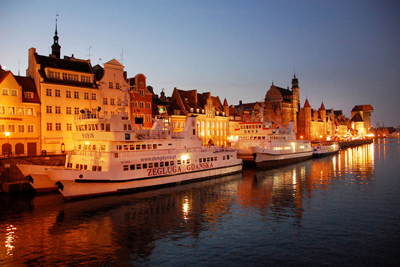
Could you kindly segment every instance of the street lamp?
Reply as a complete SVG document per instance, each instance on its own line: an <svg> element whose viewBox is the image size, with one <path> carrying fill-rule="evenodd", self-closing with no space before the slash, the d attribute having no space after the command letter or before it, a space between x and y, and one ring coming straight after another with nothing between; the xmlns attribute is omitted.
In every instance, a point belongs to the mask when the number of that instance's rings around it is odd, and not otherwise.
<svg viewBox="0 0 400 267"><path fill-rule="evenodd" d="M11 148L9 144L9 140L10 132L5 132L5 136L7 137L7 155L11 154Z"/></svg>

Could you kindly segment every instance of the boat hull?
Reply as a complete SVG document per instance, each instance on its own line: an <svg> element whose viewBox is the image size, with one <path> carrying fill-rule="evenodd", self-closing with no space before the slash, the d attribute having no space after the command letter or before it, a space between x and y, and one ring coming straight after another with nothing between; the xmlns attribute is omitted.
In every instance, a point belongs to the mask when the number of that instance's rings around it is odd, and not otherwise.
<svg viewBox="0 0 400 267"><path fill-rule="evenodd" d="M41 165L18 164L17 167L29 182L34 189L38 192L54 192L58 191L58 187L56 186L54 181L50 179L48 175L46 174L45 169L53 167L54 166L42 165Z"/></svg>
<svg viewBox="0 0 400 267"><path fill-rule="evenodd" d="M282 166L301 161L306 160L312 157L312 151L307 151L303 152L286 154L279 154L257 153L253 153L254 157L257 168L270 168Z"/></svg>
<svg viewBox="0 0 400 267"><path fill-rule="evenodd" d="M242 162L240 159L239 164L229 166L198 171L179 173L172 175L168 174L168 175L152 177L141 178L129 180L78 180L62 179L62 173L74 172L74 170L56 169L50 169L46 170L50 177L57 179L59 176L58 184L60 193L67 199L75 198L88 197L107 194L110 194L127 191L142 191L176 184L196 181L198 180L209 179L239 172L242 170Z"/></svg>

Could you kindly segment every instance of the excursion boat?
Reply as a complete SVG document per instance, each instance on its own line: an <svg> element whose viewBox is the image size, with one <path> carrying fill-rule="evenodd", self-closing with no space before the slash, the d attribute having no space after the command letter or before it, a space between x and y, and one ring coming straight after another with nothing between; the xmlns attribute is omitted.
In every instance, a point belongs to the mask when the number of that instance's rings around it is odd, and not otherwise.
<svg viewBox="0 0 400 267"><path fill-rule="evenodd" d="M237 151L231 148L211 147L203 147L196 130L196 120L194 116L188 117L182 133L173 133L171 128L165 126L161 119L154 121L152 130L134 129L131 121L126 113L115 114L103 116L96 112L76 115L75 122L76 131L73 135L74 149L67 152L65 167L50 167L44 169L45 173L57 186L62 195L67 198L81 197L112 193L129 190L140 190L226 175L242 171L242 159L237 157Z"/></svg>
<svg viewBox="0 0 400 267"><path fill-rule="evenodd" d="M332 141L326 141L324 142L320 141L316 141L312 143L313 153L313 157L321 157L332 154L338 153L340 149L338 142Z"/></svg>
<svg viewBox="0 0 400 267"><path fill-rule="evenodd" d="M258 144L249 146L250 153L253 155L254 161L258 168L268 168L287 164L307 159L312 157L312 150L310 141L296 139L294 129L294 123L293 121L289 123L288 131L285 127L271 130L272 133L260 138L257 135Z"/></svg>

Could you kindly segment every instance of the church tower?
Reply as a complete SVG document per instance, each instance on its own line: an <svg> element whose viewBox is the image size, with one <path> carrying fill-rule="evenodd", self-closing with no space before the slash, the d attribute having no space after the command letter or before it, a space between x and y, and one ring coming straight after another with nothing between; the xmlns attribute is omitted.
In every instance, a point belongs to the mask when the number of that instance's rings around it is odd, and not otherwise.
<svg viewBox="0 0 400 267"><path fill-rule="evenodd" d="M293 94L293 109L294 107L296 114L300 109L300 105L299 88L299 82L295 74L294 73L294 78L292 80L292 89L291 87Z"/></svg>
<svg viewBox="0 0 400 267"><path fill-rule="evenodd" d="M60 58L60 55L61 47L58 43L58 40L59 38L57 34L58 34L57 29L57 19L56 19L55 36L53 37L54 41L53 45L51 46L52 50L52 54L50 56L58 58Z"/></svg>

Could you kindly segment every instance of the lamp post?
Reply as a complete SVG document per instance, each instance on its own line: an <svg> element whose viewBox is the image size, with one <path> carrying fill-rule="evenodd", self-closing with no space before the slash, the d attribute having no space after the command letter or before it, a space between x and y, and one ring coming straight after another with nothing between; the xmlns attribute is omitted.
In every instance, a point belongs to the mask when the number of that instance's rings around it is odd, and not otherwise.
<svg viewBox="0 0 400 267"><path fill-rule="evenodd" d="M5 132L5 136L7 137L7 155L11 154L11 148L9 144L9 140L10 132Z"/></svg>

